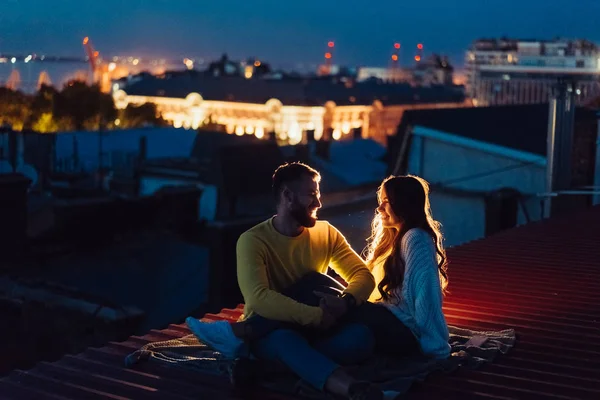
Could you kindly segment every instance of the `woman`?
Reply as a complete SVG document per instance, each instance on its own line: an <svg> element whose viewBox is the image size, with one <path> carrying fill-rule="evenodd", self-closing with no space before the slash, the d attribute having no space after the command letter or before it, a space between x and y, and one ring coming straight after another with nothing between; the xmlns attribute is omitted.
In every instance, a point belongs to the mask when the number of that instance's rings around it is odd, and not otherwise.
<svg viewBox="0 0 600 400"><path fill-rule="evenodd" d="M352 319L368 324L374 334L377 349L402 356L420 353L438 359L449 357L450 352L448 328L442 310L442 299L448 283L446 255L442 245L442 235L439 222L433 219L430 208L428 183L422 178L409 176L392 176L384 180L378 191L379 204L372 225L372 232L366 252L366 261L375 278L376 288L367 303L358 309Z"/></svg>

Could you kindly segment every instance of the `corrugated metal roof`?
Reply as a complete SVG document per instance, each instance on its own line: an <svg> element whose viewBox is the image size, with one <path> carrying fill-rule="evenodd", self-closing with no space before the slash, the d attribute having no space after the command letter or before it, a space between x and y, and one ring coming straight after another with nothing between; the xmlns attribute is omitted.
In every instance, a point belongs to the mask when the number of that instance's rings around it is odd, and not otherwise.
<svg viewBox="0 0 600 400"><path fill-rule="evenodd" d="M517 344L511 352L478 370L460 370L450 375L435 375L413 388L408 396L413 399L452 398L551 399L600 399L600 247L600 206L577 214L531 224L449 250L451 281L451 293L446 299L444 309L449 324L476 329L494 329L515 328L518 335ZM54 363L43 362L29 371L17 371L0 380L0 397L15 399L93 399L97 398L130 399L235 398L226 379L173 369L153 363L144 363L134 369L126 369L123 365L124 356L146 343L178 337L190 333L184 325L170 325L167 329L152 331L142 337L134 336L122 343L111 343L102 348L91 348L78 355L69 355ZM235 319L241 311L224 309L219 315L206 314L207 319ZM258 398L277 398L278 395L259 393Z"/></svg>

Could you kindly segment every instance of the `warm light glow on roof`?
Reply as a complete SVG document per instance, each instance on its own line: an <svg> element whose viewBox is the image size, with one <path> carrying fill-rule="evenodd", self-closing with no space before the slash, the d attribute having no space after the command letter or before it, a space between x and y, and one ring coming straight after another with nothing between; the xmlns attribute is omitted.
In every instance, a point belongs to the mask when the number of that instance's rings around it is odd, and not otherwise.
<svg viewBox="0 0 600 400"><path fill-rule="evenodd" d="M338 140L340 139L342 135L340 129L334 129L333 134L332 132L332 137L334 140Z"/></svg>

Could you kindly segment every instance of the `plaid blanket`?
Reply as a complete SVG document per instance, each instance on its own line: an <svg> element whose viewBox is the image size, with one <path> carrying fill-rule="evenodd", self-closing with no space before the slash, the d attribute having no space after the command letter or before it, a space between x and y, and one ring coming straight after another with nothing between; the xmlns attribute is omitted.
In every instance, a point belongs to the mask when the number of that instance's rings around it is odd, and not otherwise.
<svg viewBox="0 0 600 400"><path fill-rule="evenodd" d="M477 368L486 363L493 362L496 356L507 353L515 344L516 336L514 329L495 331L477 331L449 326L452 355L444 360L434 360L422 357L394 358L378 355L373 357L366 363L349 368L349 373L359 379L377 383L386 393L386 397L393 398L408 391L414 382L421 381L433 372L439 371L445 373L451 372L460 367L469 368ZM144 362L157 362L171 365L175 368L183 368L209 374L228 375L233 361L222 357L220 353L212 350L202 343L193 335L188 335L179 339L150 343L145 345L125 358L126 366L134 368L136 364ZM272 365L258 369L263 372L258 380L260 385L270 390L313 399L330 399L327 395L314 389L288 371L283 370L277 366Z"/></svg>

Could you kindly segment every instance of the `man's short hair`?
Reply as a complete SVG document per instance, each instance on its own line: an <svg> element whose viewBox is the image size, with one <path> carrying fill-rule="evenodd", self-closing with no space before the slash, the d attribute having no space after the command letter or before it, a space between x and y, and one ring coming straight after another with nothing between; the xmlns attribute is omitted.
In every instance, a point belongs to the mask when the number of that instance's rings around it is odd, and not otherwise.
<svg viewBox="0 0 600 400"><path fill-rule="evenodd" d="M303 176L307 176L320 182L321 177L318 171L303 163L299 162L293 162L280 165L275 171L272 178L272 190L276 200L278 200L282 189L286 184L297 181Z"/></svg>

